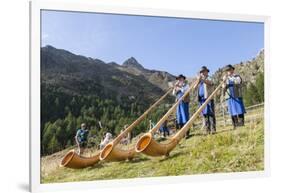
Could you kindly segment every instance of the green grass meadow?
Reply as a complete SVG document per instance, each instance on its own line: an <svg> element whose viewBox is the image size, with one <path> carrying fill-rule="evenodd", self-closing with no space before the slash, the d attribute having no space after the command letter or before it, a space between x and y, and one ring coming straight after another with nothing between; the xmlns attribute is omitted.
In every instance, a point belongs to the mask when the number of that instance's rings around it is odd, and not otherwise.
<svg viewBox="0 0 281 193"><path fill-rule="evenodd" d="M140 154L132 161L112 162L101 162L94 166L82 169L72 169L59 167L59 163L61 159L68 150L62 151L50 156L43 157L41 160L41 183L48 183L84 181L138 178L164 176L173 176L197 174L219 173L232 172L259 171L264 169L264 124L262 120L255 120L255 122L247 122L245 126L233 130L231 126L225 127L219 127L216 135L203 135L201 130L192 132L192 137L188 139L183 139L171 153L168 158L160 157L153 158Z"/></svg>

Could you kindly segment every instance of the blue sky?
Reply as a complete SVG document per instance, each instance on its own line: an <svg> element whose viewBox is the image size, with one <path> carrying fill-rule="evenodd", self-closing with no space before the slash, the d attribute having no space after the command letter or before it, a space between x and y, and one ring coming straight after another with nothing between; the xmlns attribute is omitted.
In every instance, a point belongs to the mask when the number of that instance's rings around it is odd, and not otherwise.
<svg viewBox="0 0 281 193"><path fill-rule="evenodd" d="M255 23L188 19L158 17L132 16L123 15L101 14L74 12L47 11L42 11L42 24L41 28L42 46L51 45L57 48L65 49L74 53L86 56L100 59L106 62L114 61L120 64L133 55L145 68L152 69L163 70L176 75L181 73L190 76L194 76L202 65L206 65L212 72L227 64L233 64L252 59L264 46L264 27L263 23Z"/></svg>

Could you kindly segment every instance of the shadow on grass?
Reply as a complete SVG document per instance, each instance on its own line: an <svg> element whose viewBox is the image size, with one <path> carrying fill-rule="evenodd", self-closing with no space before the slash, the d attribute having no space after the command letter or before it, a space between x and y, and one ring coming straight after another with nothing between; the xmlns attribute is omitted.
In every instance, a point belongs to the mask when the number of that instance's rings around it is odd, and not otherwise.
<svg viewBox="0 0 281 193"><path fill-rule="evenodd" d="M88 169L97 169L104 168L105 167L103 163L101 162L98 163L92 166L90 166L86 168L83 168L87 170Z"/></svg>
<svg viewBox="0 0 281 193"><path fill-rule="evenodd" d="M149 160L149 158L145 157L137 157L131 160L126 161L126 162L133 163L139 163L140 162Z"/></svg>
<svg viewBox="0 0 281 193"><path fill-rule="evenodd" d="M227 132L232 131L236 130L235 129L229 128L230 129L226 129L220 130L213 134L209 134L203 133L204 132L190 134L190 137L189 138L196 136L203 136L214 135Z"/></svg>
<svg viewBox="0 0 281 193"><path fill-rule="evenodd" d="M167 156L166 156L159 160L159 162L167 161L168 160L173 159L183 154L182 152L177 152L177 153Z"/></svg>

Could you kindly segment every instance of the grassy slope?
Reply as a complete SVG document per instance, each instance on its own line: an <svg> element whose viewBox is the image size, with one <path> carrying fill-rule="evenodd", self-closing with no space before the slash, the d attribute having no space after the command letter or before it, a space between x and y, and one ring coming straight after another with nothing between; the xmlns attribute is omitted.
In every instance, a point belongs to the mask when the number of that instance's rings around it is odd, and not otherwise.
<svg viewBox="0 0 281 193"><path fill-rule="evenodd" d="M171 153L169 158L151 158L141 154L132 161L104 163L100 163L93 167L78 170L58 167L59 159L63 156L65 152L51 156L42 159L42 166L49 168L48 172L42 172L42 183L62 182L83 181L87 181L105 179L119 179L139 177L168 176L191 174L197 174L223 172L231 172L250 171L263 170L264 166L264 145L263 122L259 121L255 123L249 123L244 127L234 130L230 128L219 128L216 135L203 136L198 131L194 136L187 140L182 140L178 146Z"/></svg>

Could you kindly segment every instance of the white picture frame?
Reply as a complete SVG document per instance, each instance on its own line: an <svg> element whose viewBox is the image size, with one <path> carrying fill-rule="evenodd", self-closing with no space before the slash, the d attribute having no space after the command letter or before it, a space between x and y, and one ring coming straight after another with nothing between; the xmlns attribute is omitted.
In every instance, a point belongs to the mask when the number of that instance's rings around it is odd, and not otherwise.
<svg viewBox="0 0 281 193"><path fill-rule="evenodd" d="M176 183L189 183L195 181L231 179L239 178L262 177L270 175L269 145L270 143L269 134L270 130L269 111L269 95L270 89L269 80L270 72L269 43L270 17L266 16L233 14L223 13L195 12L192 11L178 10L151 9L134 7L112 6L105 6L93 3L88 4L77 1L70 2L68 1L46 1L34 1L30 2L30 191L35 192L58 190L64 190L83 189L107 187L113 187L121 185L126 186L145 185L159 183L159 184ZM265 86L265 112L264 116L265 122L265 145L264 150L265 154L264 164L265 168L264 171L252 172L209 174L169 177L157 177L141 179L133 179L111 180L109 184L107 180L100 181L78 182L65 183L45 184L40 184L40 97L40 41L40 28L41 24L40 17L40 10L58 10L101 13L109 13L133 15L158 16L202 19L219 20L253 22L263 22L265 31Z"/></svg>

